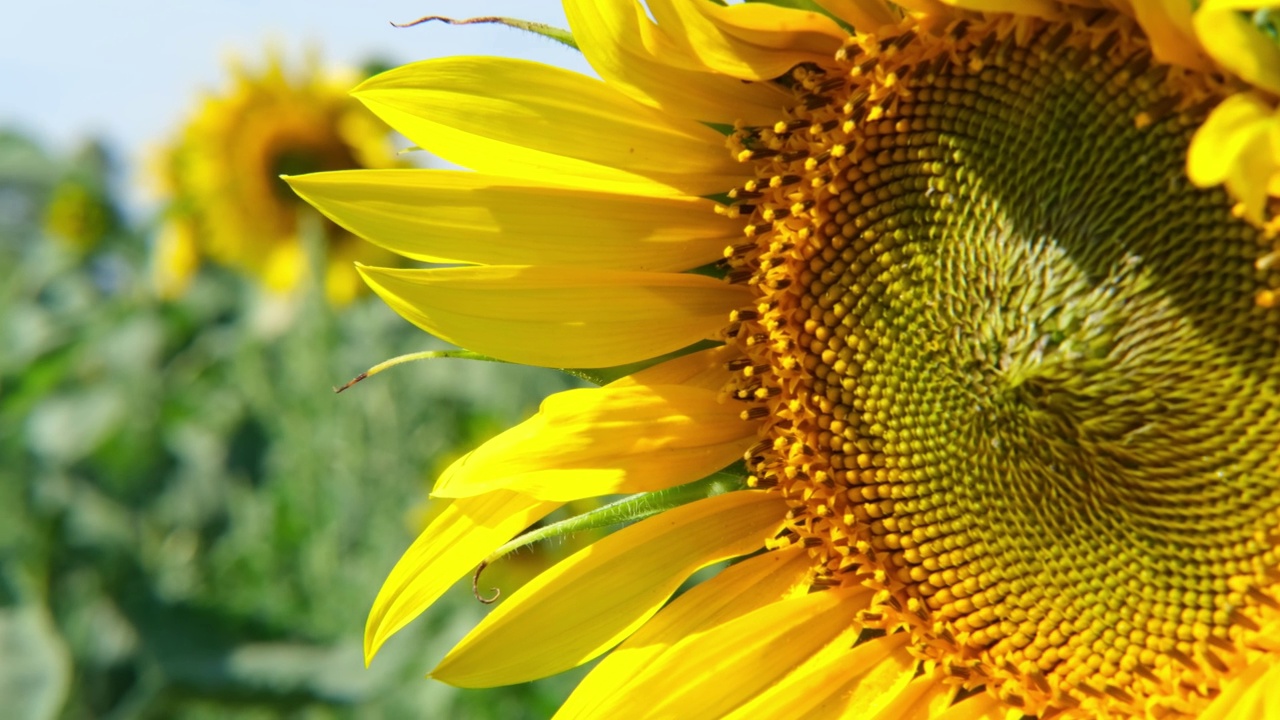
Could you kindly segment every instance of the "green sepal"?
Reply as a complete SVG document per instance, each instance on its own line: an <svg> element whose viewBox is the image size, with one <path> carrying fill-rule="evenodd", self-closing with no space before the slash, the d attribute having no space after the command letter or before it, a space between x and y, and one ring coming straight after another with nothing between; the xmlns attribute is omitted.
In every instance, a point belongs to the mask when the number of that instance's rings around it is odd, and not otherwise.
<svg viewBox="0 0 1280 720"><path fill-rule="evenodd" d="M411 27L421 24L434 21L444 22L451 25L488 24L497 24L528 32L547 38L565 45L575 50L581 51L570 31L547 24L506 17L493 16L477 17L459 20L443 16L426 16L411 22L401 24L397 23L391 23L394 27L403 28Z"/></svg>
<svg viewBox="0 0 1280 720"><path fill-rule="evenodd" d="M689 273L709 277L720 280L725 280L728 276L729 268L725 261L721 260L698 267L688 271Z"/></svg>
<svg viewBox="0 0 1280 720"><path fill-rule="evenodd" d="M702 124L727 137L733 134L737 130L733 124L706 121L702 121Z"/></svg>
<svg viewBox="0 0 1280 720"><path fill-rule="evenodd" d="M619 379L636 373L666 361L696 352L720 346L720 342L705 340L666 354L638 362L606 368L561 368L562 372L599 386L606 385Z"/></svg>
<svg viewBox="0 0 1280 720"><path fill-rule="evenodd" d="M850 24L830 12L812 0L744 0L749 3L762 3L780 7L817 12L831 18L847 31L851 33L855 30Z"/></svg>
<svg viewBox="0 0 1280 720"><path fill-rule="evenodd" d="M722 343L708 340L704 340L660 356L633 363L605 368L558 368L559 371L598 386L602 386L626 376L634 374L663 362L696 352L720 346ZM399 356L382 362L359 374L343 385L333 387L334 393L341 393L358 383L389 368L411 361L449 358L517 365L511 362L463 349L423 351Z"/></svg>
<svg viewBox="0 0 1280 720"><path fill-rule="evenodd" d="M457 350L447 350L425 351L398 356L378 364L366 371L361 373L342 386L332 388L335 393L340 393L360 382L391 367L408 362L420 360L448 358L474 360L509 364L513 363L463 349Z"/></svg>
<svg viewBox="0 0 1280 720"><path fill-rule="evenodd" d="M478 600L487 603L496 602L497 594L483 599L478 592L479 576L488 565L517 550L539 542L565 537L580 532L635 522L687 504L729 492L746 489L746 472L744 464L740 462L700 480L666 489L631 495L570 518L532 529L516 537L489 554L478 566L473 577L473 590Z"/></svg>

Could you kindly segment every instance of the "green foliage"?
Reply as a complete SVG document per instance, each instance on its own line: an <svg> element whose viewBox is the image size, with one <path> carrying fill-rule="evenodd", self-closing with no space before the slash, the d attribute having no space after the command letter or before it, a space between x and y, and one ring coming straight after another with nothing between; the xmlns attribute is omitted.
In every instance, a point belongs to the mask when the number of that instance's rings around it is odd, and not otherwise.
<svg viewBox="0 0 1280 720"><path fill-rule="evenodd" d="M1275 8L1262 8L1252 12L1242 12L1250 21L1274 42L1280 45L1280 12Z"/></svg>
<svg viewBox="0 0 1280 720"><path fill-rule="evenodd" d="M430 479L446 460L532 412L542 396L575 383L552 371L448 359L414 365L334 395L331 388L376 362L432 344L372 297L336 312L314 291L292 301L267 298L242 278L207 269L181 301L161 302L148 290L145 234L121 218L106 154L96 147L65 160L14 134L0 134L0 580L0 716L17 720L52 718L363 718L396 717L536 718L549 716L575 680L565 676L496 693L463 693L421 677L484 611L465 587L391 643L367 672L360 653L364 616L387 572L417 531ZM47 234L59 228L88 229L76 243L53 242ZM61 192L88 221L69 222L56 204Z"/></svg>

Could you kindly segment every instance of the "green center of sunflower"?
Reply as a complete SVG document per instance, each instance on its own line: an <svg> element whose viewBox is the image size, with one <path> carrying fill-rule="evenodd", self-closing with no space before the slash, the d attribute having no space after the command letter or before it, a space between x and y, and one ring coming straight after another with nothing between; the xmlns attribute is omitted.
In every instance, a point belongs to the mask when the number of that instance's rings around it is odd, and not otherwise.
<svg viewBox="0 0 1280 720"><path fill-rule="evenodd" d="M1184 177L1189 138L1216 96L1206 83L1153 63L1147 48L1125 30L1011 23L954 28L944 37L857 38L834 68L796 70L800 105L772 130L741 132L742 158L757 161L761 180L733 193L752 214L754 243L730 249L735 278L759 289L759 307L739 315L735 336L752 361L737 396L765 404L765 441L750 456L756 485L776 487L792 502L790 539L809 545L826 583L864 582L882 591L865 624L917 633L928 658L970 686L993 683L1004 701L1033 713L1085 705L1089 713L1125 715L1156 702L1175 709L1211 696L1272 599L1280 510L1280 312L1255 299L1280 278L1258 264L1271 244L1237 216L1223 191L1194 189Z"/></svg>
<svg viewBox="0 0 1280 720"><path fill-rule="evenodd" d="M304 144L294 143L269 148L269 156L264 166L272 189L280 199L295 205L302 202L281 177L348 169L360 165L349 147L337 135L324 138L325 143Z"/></svg>

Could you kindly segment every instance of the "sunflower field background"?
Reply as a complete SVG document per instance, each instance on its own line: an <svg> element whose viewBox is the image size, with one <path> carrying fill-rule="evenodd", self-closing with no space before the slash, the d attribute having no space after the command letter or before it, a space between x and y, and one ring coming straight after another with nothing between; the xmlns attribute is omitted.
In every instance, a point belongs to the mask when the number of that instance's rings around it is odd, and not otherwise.
<svg viewBox="0 0 1280 720"><path fill-rule="evenodd" d="M542 397L579 382L559 373L455 360L413 364L336 396L330 389L377 362L434 345L369 294L335 304L312 275L280 295L234 264L205 263L191 274L182 293L158 293L153 275L166 209L130 208L126 150L95 140L57 147L0 119L0 716L8 720L67 718L211 718L546 717L555 709L581 673L493 693L461 692L420 675L485 612L467 588L456 588L447 610L400 638L371 670L363 667L361 644L365 614L387 572L430 515L429 480L454 457L533 412ZM299 239L314 270L323 265L325 229L297 202ZM542 565L540 553L525 553L485 579L513 585ZM279 166L263 161L263 176L278 183Z"/></svg>

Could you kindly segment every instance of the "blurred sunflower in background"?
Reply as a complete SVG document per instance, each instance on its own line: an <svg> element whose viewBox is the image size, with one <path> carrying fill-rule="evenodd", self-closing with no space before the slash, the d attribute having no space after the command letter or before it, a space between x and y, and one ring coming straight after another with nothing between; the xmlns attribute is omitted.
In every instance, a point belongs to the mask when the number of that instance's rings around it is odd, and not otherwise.
<svg viewBox="0 0 1280 720"><path fill-rule="evenodd" d="M260 70L233 63L231 88L206 96L181 131L158 157L158 180L169 207L155 249L154 271L157 287L166 297L181 294L202 262L208 260L257 278L270 292L286 294L300 287L312 274L312 262L321 270L319 281L332 304L343 305L365 289L352 267L355 261L389 263L393 257L327 222L314 233L320 241L309 257L306 226L298 215L305 207L279 178L284 174L354 168L387 168L399 166L385 127L347 94L357 75L322 71L315 58L309 58L301 70L291 72L274 53Z"/></svg>
<svg viewBox="0 0 1280 720"><path fill-rule="evenodd" d="M527 526L574 499L627 493L637 521L557 564L498 605L431 673L463 688L519 683L604 657L568 700L557 717L1266 718L1280 706L1280 308L1276 308L1280 53L1270 15L1251 2L982 0L818 0L721 5L710 0L565 0L572 37L602 80L515 59L460 57L414 63L367 80L354 95L413 142L475 172L400 170L327 173L289 178L295 190L340 225L406 257L465 265L426 271L361 267L366 282L400 314L438 337L506 362L565 368L632 366L600 387L552 395L537 415L451 465L434 494L453 499L392 570L368 618L366 657ZM740 561L668 602L694 571L729 558Z"/></svg>
<svg viewBox="0 0 1280 720"><path fill-rule="evenodd" d="M106 149L96 143L89 143L80 148L72 162L72 169L65 174L52 189L44 215L44 226L50 237L78 253L92 252L108 237L119 230L121 223L120 212L110 200L106 185L110 176L110 164Z"/></svg>

